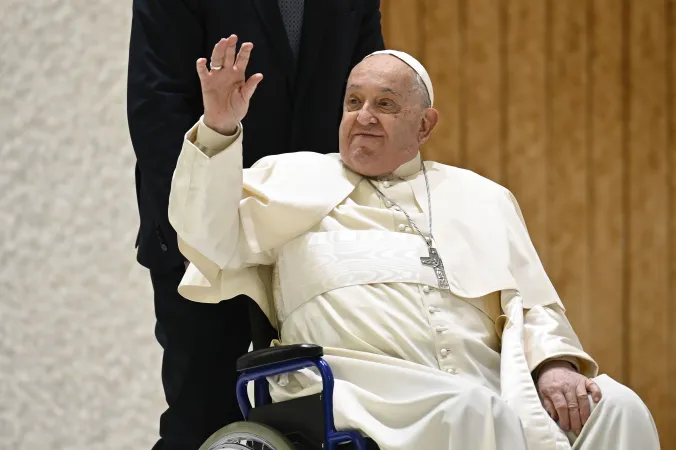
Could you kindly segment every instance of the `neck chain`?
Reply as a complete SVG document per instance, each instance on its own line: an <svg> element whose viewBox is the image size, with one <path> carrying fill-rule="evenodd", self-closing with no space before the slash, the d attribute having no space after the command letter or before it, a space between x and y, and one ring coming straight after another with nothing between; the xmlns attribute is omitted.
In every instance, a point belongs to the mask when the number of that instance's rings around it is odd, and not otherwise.
<svg viewBox="0 0 676 450"><path fill-rule="evenodd" d="M425 241L428 247L430 257L420 257L422 265L432 267L435 271L440 289L449 289L448 281L442 261L433 245L434 241L432 225L432 212L430 186L424 161L421 155L421 166L425 179L426 190L428 202L429 232L429 237L424 235L408 213L395 202L382 192L370 179L366 178L369 183L386 203L397 206L402 213L404 214L411 225L415 230Z"/></svg>

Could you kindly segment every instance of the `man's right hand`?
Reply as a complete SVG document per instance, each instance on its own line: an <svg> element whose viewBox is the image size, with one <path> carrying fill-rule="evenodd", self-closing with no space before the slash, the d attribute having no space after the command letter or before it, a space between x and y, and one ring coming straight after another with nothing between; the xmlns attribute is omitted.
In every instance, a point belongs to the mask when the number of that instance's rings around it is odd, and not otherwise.
<svg viewBox="0 0 676 450"><path fill-rule="evenodd" d="M243 43L235 60L237 36L232 35L228 38L220 40L215 46L210 60L211 70L207 69L207 60L201 57L197 62L197 70L201 84L204 107L204 123L210 128L223 135L233 135L236 131L239 123L247 113L249 102L259 82L263 79L263 75L259 73L253 75L245 82L245 72L253 46L252 42Z"/></svg>

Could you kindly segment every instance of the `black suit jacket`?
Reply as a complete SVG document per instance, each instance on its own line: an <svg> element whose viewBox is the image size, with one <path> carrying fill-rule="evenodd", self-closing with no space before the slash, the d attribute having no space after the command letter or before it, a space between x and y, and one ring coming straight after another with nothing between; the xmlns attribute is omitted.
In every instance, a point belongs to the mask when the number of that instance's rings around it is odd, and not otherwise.
<svg viewBox="0 0 676 450"><path fill-rule="evenodd" d="M182 265L185 259L178 251L175 232L168 222L167 213L171 179L186 131L197 121L203 112L200 84L196 71L196 60L201 57L209 58L214 45L221 38L236 34L240 42L253 41L254 49L247 70L247 77L256 72L264 73L264 78L253 97L245 120L244 161L247 167L266 155L305 150L327 153L337 151L337 136L345 83L351 68L366 55L384 47L378 0L306 0L298 62L293 57L276 0L134 0L129 60L127 104L130 133L137 159L136 172L137 197L140 215L140 228L137 241L139 263L157 271Z"/></svg>

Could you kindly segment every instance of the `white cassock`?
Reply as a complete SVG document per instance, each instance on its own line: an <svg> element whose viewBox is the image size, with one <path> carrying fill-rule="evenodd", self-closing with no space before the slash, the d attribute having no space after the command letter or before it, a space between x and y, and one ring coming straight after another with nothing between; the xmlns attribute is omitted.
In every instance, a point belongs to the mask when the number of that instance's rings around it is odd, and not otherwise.
<svg viewBox="0 0 676 450"><path fill-rule="evenodd" d="M382 199L364 178L345 167L338 156L304 152L266 157L250 169L242 170L242 128L232 137L221 136L200 123L188 132L173 179L169 210L170 221L178 233L181 251L192 262L178 290L186 299L215 303L244 293L256 301L279 331L283 344L310 343L322 346L336 379L334 399L335 421L337 429L358 429L376 441L383 450L419 448L432 449L576 450L647 450L660 449L651 415L636 394L607 376L597 376L598 366L584 351L564 314L564 309L541 264L528 235L517 202L508 190L469 171L426 161L431 193L433 234L449 280L450 290L440 290L433 268L422 265L419 257L428 256L427 246L398 207ZM548 359L567 359L598 384L604 395L579 437L563 432L541 406L531 372ZM427 189L418 157L397 169L390 177L373 180L380 190L411 216L424 234L429 233ZM271 379L271 392L275 402L320 390L321 378L310 369Z"/></svg>

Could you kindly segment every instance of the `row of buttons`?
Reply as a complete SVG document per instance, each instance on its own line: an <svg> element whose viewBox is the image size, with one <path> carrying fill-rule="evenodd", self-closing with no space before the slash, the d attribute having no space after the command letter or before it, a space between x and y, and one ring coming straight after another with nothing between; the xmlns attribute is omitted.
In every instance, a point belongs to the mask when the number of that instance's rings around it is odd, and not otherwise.
<svg viewBox="0 0 676 450"><path fill-rule="evenodd" d="M414 231L413 228L404 224L399 224L397 228L399 232L411 233ZM385 206L395 211L401 211L401 209L393 202L389 199L385 199ZM393 185L388 181L383 181L383 185L386 189Z"/></svg>
<svg viewBox="0 0 676 450"><path fill-rule="evenodd" d="M446 358L451 352L451 350L446 348L439 349L439 353L442 358ZM448 330L448 326L439 325L435 326L435 331L438 333L442 333ZM441 312L441 309L433 306L429 306L428 309L429 313L433 315ZM456 375L458 373L456 368L448 368L444 370L450 374ZM421 288L425 294L428 294L431 290L430 286L425 285Z"/></svg>

